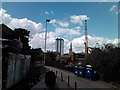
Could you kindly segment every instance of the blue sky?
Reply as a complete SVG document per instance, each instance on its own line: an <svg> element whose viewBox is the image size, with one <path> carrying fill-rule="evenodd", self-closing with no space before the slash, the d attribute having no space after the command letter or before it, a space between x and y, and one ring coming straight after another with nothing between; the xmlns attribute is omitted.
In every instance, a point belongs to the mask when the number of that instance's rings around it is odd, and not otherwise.
<svg viewBox="0 0 120 90"><path fill-rule="evenodd" d="M75 21L77 17L78 16L82 15L87 16L84 18L89 18L88 21L88 35L92 37L96 37L107 38L110 40L112 40L116 38L118 38L118 16L117 11L118 3L116 2L76 2L72 3L68 2L45 2L47 3L41 2L22 2L17 3L19 2L14 3L12 2L6 3L8 2L3 2L2 4L2 8L7 11L5 13L9 14L10 16L8 17L17 18L18 20L22 19L26 18L26 19L36 23L37 24L39 24L40 23L42 28L40 28L40 29L44 29L39 31L39 29L39 27L37 32L35 32L33 36L40 34L44 33L45 29L45 21L48 17L49 20L50 18L52 22L48 24L48 33L52 33L51 32L55 34L57 33L57 35L54 36L57 37L61 37L66 39L70 42L74 41L75 37L76 39L83 36L84 36L84 20L81 20L81 23L77 22L79 21ZM67 37L66 35L64 31L64 30L68 30L69 31L68 29L71 29L70 33L73 35L69 34ZM9 27L12 22L13 24L13 21L8 25ZM73 21L71 21L72 17L73 15ZM20 28L20 25L17 25L17 27L19 26ZM75 29L75 28L79 28L80 29ZM59 32L60 33L62 34L59 35ZM35 38L33 37L30 39ZM51 37L53 36L48 36ZM77 33L78 31L78 35ZM73 34L74 32L74 36Z"/></svg>
<svg viewBox="0 0 120 90"><path fill-rule="evenodd" d="M115 3L108 2L104 3L85 3L68 3L70 2L64 3L66 2L60 3L51 3L53 2L47 3L37 3L39 2L31 3L30 2L24 3L14 3L10 2L12 3L3 3L2 6L12 17L19 18L25 18L25 17L35 22L40 22L44 24L46 18L53 19L64 20L64 19L69 22L70 21L69 18L71 15L76 15L83 14L81 15L86 15L91 19L88 22L88 33L91 35L99 36L113 38L119 37L117 35L118 28L118 24L117 19L118 21L118 15L115 14L110 12L109 10L114 4L117 5L117 2ZM49 15L41 14L46 11L53 11L54 13L54 15ZM53 30L54 27L51 26L50 30ZM71 24L70 24L71 25L70 27L74 26ZM81 28L84 30L84 27Z"/></svg>

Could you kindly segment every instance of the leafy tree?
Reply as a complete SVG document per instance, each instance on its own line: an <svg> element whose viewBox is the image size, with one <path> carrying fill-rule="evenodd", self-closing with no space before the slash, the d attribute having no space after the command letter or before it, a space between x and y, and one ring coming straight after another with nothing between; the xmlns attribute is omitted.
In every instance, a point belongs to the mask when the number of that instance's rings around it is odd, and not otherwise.
<svg viewBox="0 0 120 90"><path fill-rule="evenodd" d="M28 43L29 42L28 38L30 33L31 32L25 29L19 28L15 29L14 32L17 33L15 34L19 36L18 40L20 37L20 39L23 44L22 47L23 45L22 49L22 53L28 52L26 51L31 49L30 48L30 47Z"/></svg>
<svg viewBox="0 0 120 90"><path fill-rule="evenodd" d="M52 51L47 51L46 56L46 65L51 65L52 66L56 65L57 61L56 60L57 53Z"/></svg>
<svg viewBox="0 0 120 90"><path fill-rule="evenodd" d="M117 75L119 74L120 68L120 61L118 57L118 53L120 53L120 48L115 46L111 44L107 44L105 45L101 48L95 48L91 49L91 51L87 58L86 57L85 63L88 64L88 63L91 64L95 69L96 67L98 74L99 72L100 78L101 79L107 81L116 81L118 80L118 76Z"/></svg>
<svg viewBox="0 0 120 90"><path fill-rule="evenodd" d="M31 64L34 64L38 61L43 61L44 59L44 54L41 48L37 48L39 49L32 49L30 50L31 60Z"/></svg>

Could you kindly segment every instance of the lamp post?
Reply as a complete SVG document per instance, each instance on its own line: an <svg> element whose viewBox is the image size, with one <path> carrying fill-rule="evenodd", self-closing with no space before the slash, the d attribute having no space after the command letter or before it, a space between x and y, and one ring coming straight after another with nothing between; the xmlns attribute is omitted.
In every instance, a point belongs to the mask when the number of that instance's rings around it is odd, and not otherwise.
<svg viewBox="0 0 120 90"><path fill-rule="evenodd" d="M47 22L51 22L50 21L49 19L46 19L46 25L45 38L45 44L44 57L44 64L45 66L46 54L46 47L47 35Z"/></svg>

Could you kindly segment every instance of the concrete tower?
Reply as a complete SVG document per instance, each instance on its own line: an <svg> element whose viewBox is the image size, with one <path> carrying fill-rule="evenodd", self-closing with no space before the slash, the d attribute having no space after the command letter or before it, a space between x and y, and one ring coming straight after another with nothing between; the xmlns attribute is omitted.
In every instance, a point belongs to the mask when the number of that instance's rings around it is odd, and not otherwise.
<svg viewBox="0 0 120 90"><path fill-rule="evenodd" d="M72 42L70 45L69 54L72 54Z"/></svg>
<svg viewBox="0 0 120 90"><path fill-rule="evenodd" d="M65 54L64 53L64 40L60 38L57 38L56 41L56 52L60 54L61 55Z"/></svg>

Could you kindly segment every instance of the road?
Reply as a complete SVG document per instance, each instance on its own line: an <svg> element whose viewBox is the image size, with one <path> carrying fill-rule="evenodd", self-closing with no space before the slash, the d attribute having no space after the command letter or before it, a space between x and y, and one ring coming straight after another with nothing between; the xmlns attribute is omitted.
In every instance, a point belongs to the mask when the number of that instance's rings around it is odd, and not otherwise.
<svg viewBox="0 0 120 90"><path fill-rule="evenodd" d="M92 81L85 78L79 77L73 73L65 70L60 69L47 66L46 68L47 68L55 72L58 71L57 76L61 78L61 72L63 75L63 80L67 82L68 82L68 74L70 77L70 86L73 88L75 88L75 82L77 82L77 88L90 88L94 89L99 88L103 89L107 89L111 90L109 89L114 90L119 90L117 89L112 87L112 84L101 81L97 80L99 81Z"/></svg>

